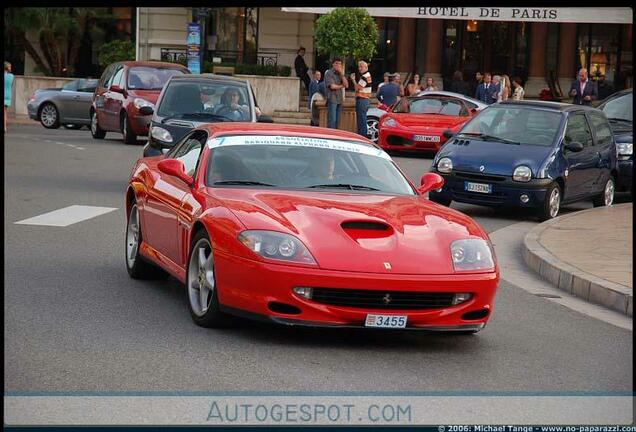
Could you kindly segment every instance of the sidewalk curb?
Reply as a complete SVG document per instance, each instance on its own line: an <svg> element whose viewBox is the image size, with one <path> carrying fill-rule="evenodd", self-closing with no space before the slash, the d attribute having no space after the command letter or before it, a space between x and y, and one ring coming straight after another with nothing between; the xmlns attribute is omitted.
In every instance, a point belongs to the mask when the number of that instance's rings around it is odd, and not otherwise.
<svg viewBox="0 0 636 432"><path fill-rule="evenodd" d="M527 265L544 278L560 289L592 303L598 304L627 315L633 318L633 296L630 288L603 279L581 270L558 259L540 244L539 240L544 231L553 225L565 219L579 215L583 212L601 211L605 208L600 207L576 212L544 222L534 228L525 236L522 249L523 258Z"/></svg>

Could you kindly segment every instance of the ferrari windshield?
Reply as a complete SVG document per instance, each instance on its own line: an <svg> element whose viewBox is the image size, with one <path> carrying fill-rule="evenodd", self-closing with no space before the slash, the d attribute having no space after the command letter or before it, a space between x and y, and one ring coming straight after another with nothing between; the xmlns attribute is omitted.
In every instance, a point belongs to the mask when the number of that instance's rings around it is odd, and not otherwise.
<svg viewBox="0 0 636 432"><path fill-rule="evenodd" d="M450 98L422 97L416 98L404 98L397 103L393 111L395 113L428 114L434 114L450 116L468 116L469 114L467 109L463 103L458 99Z"/></svg>
<svg viewBox="0 0 636 432"><path fill-rule="evenodd" d="M242 135L211 139L208 144L211 149L206 178L206 184L213 187L224 186L243 186L288 189L306 189L318 191L337 191L415 195L414 191L406 179L396 167L390 157L381 149L361 143L327 139L292 136L271 136Z"/></svg>
<svg viewBox="0 0 636 432"><path fill-rule="evenodd" d="M459 135L469 138L481 139L506 144L522 144L546 146L551 146L554 142L559 131L563 117L562 113L528 107L491 106L472 119L460 130Z"/></svg>

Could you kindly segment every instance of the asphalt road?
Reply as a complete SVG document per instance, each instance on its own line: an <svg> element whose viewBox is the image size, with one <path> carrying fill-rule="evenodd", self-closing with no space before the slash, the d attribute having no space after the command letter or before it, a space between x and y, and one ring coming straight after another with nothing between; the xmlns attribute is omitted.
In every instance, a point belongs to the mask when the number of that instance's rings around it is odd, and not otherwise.
<svg viewBox="0 0 636 432"><path fill-rule="evenodd" d="M151 391L435 391L551 392L576 391L610 392L631 391L633 379L632 333L552 303L504 281L499 285L494 312L487 328L476 336L464 336L382 331L292 329L243 321L233 328L216 331L195 326L189 317L185 289L173 279L165 281L137 281L129 278L124 264L124 191L132 163L140 156L142 147L122 144L121 135L109 133L105 141L92 140L88 131L48 130L35 126L14 126L5 139L5 298L5 392L28 391L62 392ZM75 204L114 207L118 210L66 227L17 225L13 222ZM511 212L503 215L486 208L452 204L475 219L489 232L526 219L527 215ZM415 182L430 167L431 156L395 158ZM571 206L570 210L590 207L588 203Z"/></svg>

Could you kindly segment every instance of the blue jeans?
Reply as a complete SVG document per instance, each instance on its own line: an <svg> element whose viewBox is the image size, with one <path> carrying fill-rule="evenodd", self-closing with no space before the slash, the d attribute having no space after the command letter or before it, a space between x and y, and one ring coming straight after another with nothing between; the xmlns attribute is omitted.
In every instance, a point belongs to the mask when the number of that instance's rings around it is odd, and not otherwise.
<svg viewBox="0 0 636 432"><path fill-rule="evenodd" d="M330 128L337 129L340 118L341 108L341 104L337 104L329 101L327 103L328 118L327 119L327 127Z"/></svg>
<svg viewBox="0 0 636 432"><path fill-rule="evenodd" d="M366 118L369 105L369 100L364 98L356 98L356 109L357 129L357 133L362 136L367 137L367 127Z"/></svg>

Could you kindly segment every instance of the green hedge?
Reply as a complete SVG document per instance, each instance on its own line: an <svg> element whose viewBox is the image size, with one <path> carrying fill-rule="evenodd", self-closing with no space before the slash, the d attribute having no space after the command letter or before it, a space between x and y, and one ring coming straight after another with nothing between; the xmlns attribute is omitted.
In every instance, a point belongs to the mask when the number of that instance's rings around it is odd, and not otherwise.
<svg viewBox="0 0 636 432"><path fill-rule="evenodd" d="M283 76L287 77L291 76L291 67L288 66L272 65L244 64L220 63L214 63L206 61L203 68L205 73L212 73L214 66L234 67L235 74L268 76Z"/></svg>

